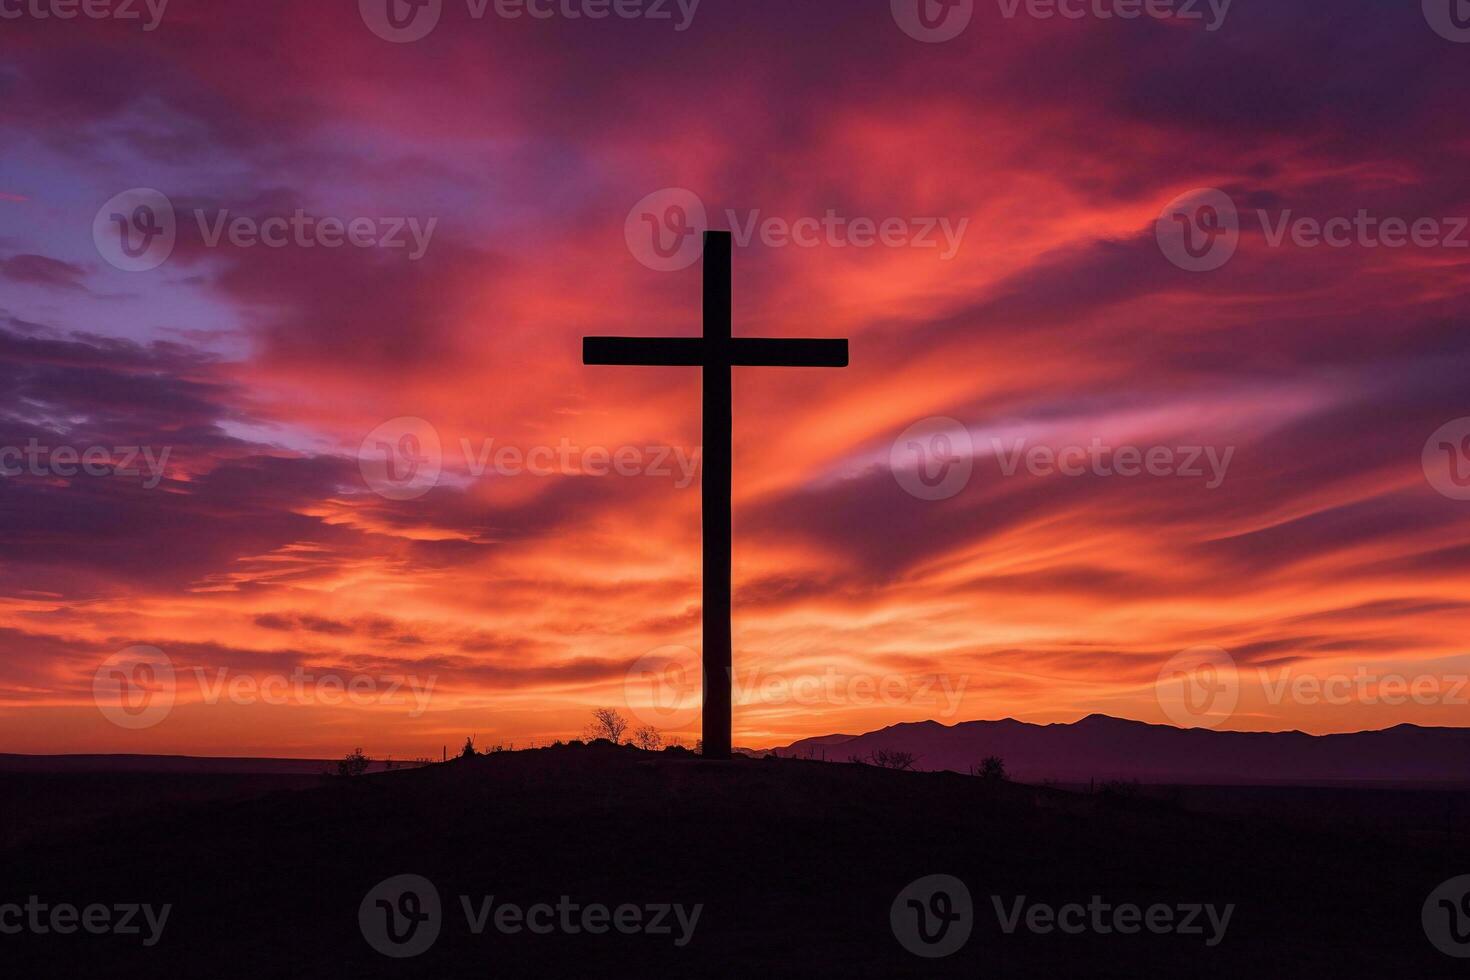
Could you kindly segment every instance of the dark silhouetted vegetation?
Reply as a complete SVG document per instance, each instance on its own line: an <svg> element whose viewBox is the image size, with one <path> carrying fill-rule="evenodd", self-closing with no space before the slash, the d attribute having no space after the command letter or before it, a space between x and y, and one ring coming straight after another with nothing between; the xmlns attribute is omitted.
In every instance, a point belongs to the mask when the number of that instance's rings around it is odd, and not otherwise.
<svg viewBox="0 0 1470 980"><path fill-rule="evenodd" d="M996 782L1006 781L1008 777L1004 761L1001 757L993 755L985 758L978 767L971 767L971 774L985 781Z"/></svg>
<svg viewBox="0 0 1470 980"><path fill-rule="evenodd" d="M623 735L628 727L628 721L614 708L601 707L594 710L593 719L585 734L588 741L594 741L598 739L605 739L616 745L621 743Z"/></svg>
<svg viewBox="0 0 1470 980"><path fill-rule="evenodd" d="M912 771L918 758L915 753L897 750L878 749L871 754L871 763L880 768L902 771Z"/></svg>
<svg viewBox="0 0 1470 980"><path fill-rule="evenodd" d="M359 776L365 773L370 764L370 760L365 755L361 747L357 747L337 763L337 775L341 777L352 777Z"/></svg>

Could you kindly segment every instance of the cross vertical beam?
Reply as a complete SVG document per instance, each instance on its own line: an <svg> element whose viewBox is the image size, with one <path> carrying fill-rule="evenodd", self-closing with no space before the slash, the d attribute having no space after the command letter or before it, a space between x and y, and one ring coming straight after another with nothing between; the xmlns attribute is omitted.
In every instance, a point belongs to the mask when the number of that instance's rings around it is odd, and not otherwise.
<svg viewBox="0 0 1470 980"><path fill-rule="evenodd" d="M727 231L705 232L703 259L703 337L584 337L583 362L589 365L645 365L702 367L702 506L703 640L702 663L703 713L703 755L712 759L729 759L732 749L732 699L733 677L732 636L732 368L741 367L847 368L850 359L847 340L788 338L733 338L732 333L732 234Z"/></svg>
<svg viewBox="0 0 1470 980"><path fill-rule="evenodd" d="M703 327L707 352L703 375L703 472L702 476L703 632L703 753L707 758L729 759L732 748L733 641L732 632L732 476L733 462L732 371L730 350L732 335L732 235L726 231L706 233L703 261Z"/></svg>

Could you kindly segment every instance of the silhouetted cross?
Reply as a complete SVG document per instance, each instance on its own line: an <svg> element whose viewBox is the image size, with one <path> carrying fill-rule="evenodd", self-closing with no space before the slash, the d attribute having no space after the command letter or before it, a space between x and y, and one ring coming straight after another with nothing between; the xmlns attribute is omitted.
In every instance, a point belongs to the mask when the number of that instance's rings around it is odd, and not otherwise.
<svg viewBox="0 0 1470 980"><path fill-rule="evenodd" d="M703 753L709 758L729 758L732 740L731 713L732 667L731 598L732 366L842 368L849 364L847 340L732 338L732 233L712 231L704 233L703 337L652 338L584 337L584 365L696 366L703 368L703 445L702 504L703 542Z"/></svg>

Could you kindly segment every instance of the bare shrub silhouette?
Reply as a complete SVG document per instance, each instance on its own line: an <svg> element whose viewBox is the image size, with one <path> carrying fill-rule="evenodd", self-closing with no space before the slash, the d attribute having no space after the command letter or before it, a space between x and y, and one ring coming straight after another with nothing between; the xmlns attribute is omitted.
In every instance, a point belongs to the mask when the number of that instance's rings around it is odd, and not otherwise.
<svg viewBox="0 0 1470 980"><path fill-rule="evenodd" d="M585 734L586 740L606 739L614 744L621 744L623 735L628 727L628 722L616 709L602 707L594 710L593 719Z"/></svg>
<svg viewBox="0 0 1470 980"><path fill-rule="evenodd" d="M633 735L633 743L645 751L659 751L663 746L663 739L659 731L651 726L645 726L636 730Z"/></svg>

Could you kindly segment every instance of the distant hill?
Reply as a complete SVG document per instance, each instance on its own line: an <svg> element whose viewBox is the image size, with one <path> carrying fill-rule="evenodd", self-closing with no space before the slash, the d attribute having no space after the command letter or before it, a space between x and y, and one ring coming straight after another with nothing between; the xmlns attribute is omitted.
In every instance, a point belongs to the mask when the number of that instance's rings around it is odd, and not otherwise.
<svg viewBox="0 0 1470 980"><path fill-rule="evenodd" d="M964 722L950 726L931 721L901 724L858 736L826 736L802 740L775 751L779 756L845 762L854 757L868 759L878 749L914 752L920 770L967 772L989 755L1001 756L1013 779L1030 782L1086 783L1092 780L1131 779L1146 783L1319 785L1341 783L1470 784L1470 729L1403 725L1380 731L1315 736L1300 732L1250 733L1178 728L1093 714L1074 723L1039 725L1012 720Z"/></svg>

